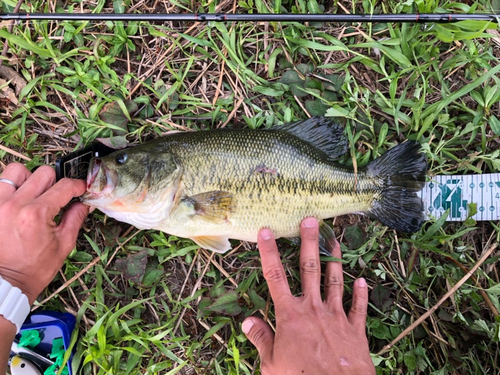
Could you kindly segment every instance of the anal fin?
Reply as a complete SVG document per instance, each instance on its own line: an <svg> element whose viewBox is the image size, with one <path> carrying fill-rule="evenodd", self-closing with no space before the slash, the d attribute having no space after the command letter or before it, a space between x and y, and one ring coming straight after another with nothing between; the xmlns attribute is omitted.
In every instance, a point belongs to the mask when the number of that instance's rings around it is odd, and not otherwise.
<svg viewBox="0 0 500 375"><path fill-rule="evenodd" d="M192 240L201 247L210 250L220 253L223 253L231 249L231 245L227 237L219 236L201 236L197 237L192 237L191 240Z"/></svg>
<svg viewBox="0 0 500 375"><path fill-rule="evenodd" d="M322 220L319 223L319 251L321 255L332 257L330 250L333 250L333 245L337 242L333 229L329 226Z"/></svg>
<svg viewBox="0 0 500 375"><path fill-rule="evenodd" d="M319 220L319 251L320 255L331 257L333 256L330 251L332 250L334 245L337 241L333 229L326 224L323 220ZM301 245L301 238L291 238L290 241L295 245Z"/></svg>

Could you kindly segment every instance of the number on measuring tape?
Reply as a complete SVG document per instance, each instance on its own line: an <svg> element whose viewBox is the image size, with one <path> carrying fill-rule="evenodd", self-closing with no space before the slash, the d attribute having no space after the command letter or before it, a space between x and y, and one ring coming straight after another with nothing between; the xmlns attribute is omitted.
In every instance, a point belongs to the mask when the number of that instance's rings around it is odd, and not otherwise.
<svg viewBox="0 0 500 375"><path fill-rule="evenodd" d="M476 221L487 220L500 220L500 174L484 174L482 175L473 175L453 176L441 175L433 177L432 180L426 183L424 189L420 192L428 218L433 217L437 219L449 210L447 221L462 221L466 220L469 214L469 208L471 203L477 204L477 213L471 217Z"/></svg>

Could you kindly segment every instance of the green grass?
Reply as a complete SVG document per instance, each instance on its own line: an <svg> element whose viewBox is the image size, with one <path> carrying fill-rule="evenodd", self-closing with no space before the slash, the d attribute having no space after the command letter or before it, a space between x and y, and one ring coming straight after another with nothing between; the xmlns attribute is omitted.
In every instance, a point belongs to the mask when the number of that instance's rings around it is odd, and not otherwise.
<svg viewBox="0 0 500 375"><path fill-rule="evenodd" d="M4 164L19 159L14 152L24 155L30 167L54 162L56 157L100 138L113 137L116 142L141 142L175 130L202 129L225 126L266 127L312 115L334 116L343 124L351 146L342 163L363 166L400 141L414 138L422 143L429 160L430 175L491 173L500 170L500 136L499 43L493 24L474 22L444 25L352 24L176 24L60 22L30 22L17 24L11 33L0 23L0 43L9 42L9 52L0 58L26 81L24 89L0 75L0 161ZM199 249L189 241L153 231L139 231L95 212L87 221L76 248L53 283L40 299L44 309L66 310L78 315L79 337L74 336L75 364L83 364L82 374L259 374L257 352L241 332L240 325L245 316L257 312L274 322L274 313L254 245L234 242L235 251L219 256ZM371 349L380 374L500 374L500 321L498 249L439 310L382 355L375 354L429 309L469 271L491 244L499 241L500 225L494 222L426 223L420 232L405 236L358 215L336 218L334 224L344 252L347 292L346 309L350 302L350 287L355 277L365 276L371 288L368 327ZM168 3L169 11L232 11L234 4L236 12L405 12L480 11L499 7L482 1L470 5L443 1L357 1L347 2L285 1L267 2L250 0L226 3L181 1ZM154 2L93 2L68 0L63 10L58 3L39 1L23 4L22 11L82 10L151 12ZM298 248L282 240L283 259L292 288L299 291ZM119 262L134 262L140 276L134 280L125 278ZM0 0L0 12L12 11L16 1ZM84 269L84 273L55 296L51 294ZM17 89L18 105L7 98Z"/></svg>

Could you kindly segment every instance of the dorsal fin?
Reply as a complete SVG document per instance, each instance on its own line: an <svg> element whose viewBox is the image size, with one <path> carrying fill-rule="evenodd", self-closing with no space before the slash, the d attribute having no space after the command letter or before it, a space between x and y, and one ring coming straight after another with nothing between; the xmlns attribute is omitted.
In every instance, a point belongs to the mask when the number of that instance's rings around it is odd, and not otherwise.
<svg viewBox="0 0 500 375"><path fill-rule="evenodd" d="M328 158L333 160L346 153L348 144L347 138L343 135L343 130L333 119L324 117L312 117L308 119L282 125L273 128L270 130L282 130L294 135L309 143L313 146L320 149L326 154Z"/></svg>

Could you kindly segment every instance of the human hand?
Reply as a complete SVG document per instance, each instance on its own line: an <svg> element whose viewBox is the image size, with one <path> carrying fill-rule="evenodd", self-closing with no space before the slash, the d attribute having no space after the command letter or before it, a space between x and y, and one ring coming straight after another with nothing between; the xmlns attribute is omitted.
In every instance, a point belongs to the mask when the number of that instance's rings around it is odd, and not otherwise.
<svg viewBox="0 0 500 375"><path fill-rule="evenodd" d="M88 212L88 206L78 202L72 204L64 214L58 224L53 220L62 208L67 205L72 198L82 195L86 188L84 181L67 179L63 179L55 184L55 172L51 167L45 166L40 167L32 175L22 164L12 163L7 166L0 177L14 182L19 188L19 190L7 183L0 182L0 263L0 276L22 290L32 304L40 293L52 280L68 255L75 246L78 233Z"/></svg>
<svg viewBox="0 0 500 375"><path fill-rule="evenodd" d="M321 269L318 247L319 230L317 219L307 218L301 223L301 238L300 269L303 295L295 298L291 293L272 232L268 229L263 229L259 232L258 244L263 270L276 310L276 333L263 320L255 317L246 318L241 328L258 350L261 358L261 370L263 375L276 375L375 374L375 368L371 359L366 334L366 314L368 302L368 291L365 279L355 280L352 307L348 315L345 314L342 303L343 289L343 281L342 266L340 262L328 262L326 266L325 279L325 302L320 294ZM340 245L336 242L331 244L333 257L341 258Z"/></svg>

